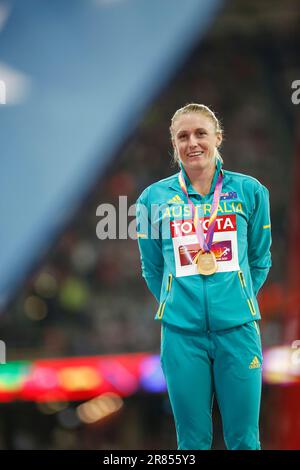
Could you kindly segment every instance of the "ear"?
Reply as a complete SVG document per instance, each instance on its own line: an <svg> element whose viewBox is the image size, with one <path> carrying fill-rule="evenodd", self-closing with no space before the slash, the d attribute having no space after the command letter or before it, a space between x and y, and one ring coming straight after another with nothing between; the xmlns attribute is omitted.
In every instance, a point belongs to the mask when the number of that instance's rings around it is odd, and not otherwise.
<svg viewBox="0 0 300 470"><path fill-rule="evenodd" d="M222 134L221 132L217 132L217 138L216 147L219 147L221 145L222 141Z"/></svg>

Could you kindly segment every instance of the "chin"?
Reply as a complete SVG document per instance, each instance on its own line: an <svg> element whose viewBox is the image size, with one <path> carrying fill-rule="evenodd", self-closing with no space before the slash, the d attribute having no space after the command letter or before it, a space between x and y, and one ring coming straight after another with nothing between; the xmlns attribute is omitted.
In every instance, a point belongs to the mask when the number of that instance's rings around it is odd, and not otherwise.
<svg viewBox="0 0 300 470"><path fill-rule="evenodd" d="M193 162L189 162L187 163L187 167L191 169L197 169L201 170L207 167L208 166L208 162L206 161L195 161Z"/></svg>

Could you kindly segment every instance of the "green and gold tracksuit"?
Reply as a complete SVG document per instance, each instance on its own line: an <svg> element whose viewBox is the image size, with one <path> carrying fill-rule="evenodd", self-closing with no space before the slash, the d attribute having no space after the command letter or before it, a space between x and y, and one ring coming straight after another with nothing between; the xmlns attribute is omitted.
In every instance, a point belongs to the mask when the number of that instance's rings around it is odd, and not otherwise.
<svg viewBox="0 0 300 470"><path fill-rule="evenodd" d="M261 342L258 322L261 318L257 298L258 291L265 281L271 265L271 231L268 190L256 178L222 169L218 160L210 191L206 196L202 196L194 190L186 174L183 170L189 196L197 208L200 217L204 217L203 228L206 233L214 191L219 172L223 170L223 182L212 248L217 259L218 271L209 276L198 274L196 265L191 261L200 248L194 230L190 208L178 182L178 173L155 183L145 189L137 201L137 232L143 275L150 290L160 304L154 319L161 322L161 361L176 425L178 449L210 449L212 436L211 413L213 397L217 399L222 418L225 442L228 449L259 449L259 416L261 389L262 357Z"/></svg>

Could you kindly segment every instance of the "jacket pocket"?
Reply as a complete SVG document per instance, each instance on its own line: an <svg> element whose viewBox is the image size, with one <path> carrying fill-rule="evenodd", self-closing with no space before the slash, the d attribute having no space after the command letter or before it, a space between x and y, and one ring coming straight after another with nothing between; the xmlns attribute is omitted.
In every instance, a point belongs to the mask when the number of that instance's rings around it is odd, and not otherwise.
<svg viewBox="0 0 300 470"><path fill-rule="evenodd" d="M161 320L163 316L166 303L170 294L172 286L173 275L170 273L169 272L166 289L165 295L166 294L164 301L161 302L158 309L157 314L157 318Z"/></svg>
<svg viewBox="0 0 300 470"><path fill-rule="evenodd" d="M256 314L256 312L255 307L252 300L247 291L247 288L244 275L242 271L238 271L238 273L240 284L242 288L242 291L244 295L251 313L254 317Z"/></svg>
<svg viewBox="0 0 300 470"><path fill-rule="evenodd" d="M257 323L258 322L254 320L254 326L258 335L259 337L260 335L260 331L259 327Z"/></svg>

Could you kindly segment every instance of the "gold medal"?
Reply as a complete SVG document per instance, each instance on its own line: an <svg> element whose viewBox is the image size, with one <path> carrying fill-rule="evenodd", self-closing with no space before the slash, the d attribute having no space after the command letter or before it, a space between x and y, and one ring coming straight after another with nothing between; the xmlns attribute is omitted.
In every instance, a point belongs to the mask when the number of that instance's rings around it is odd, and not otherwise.
<svg viewBox="0 0 300 470"><path fill-rule="evenodd" d="M216 272L218 268L218 266L215 255L210 249L212 245L218 210L218 206L221 194L223 179L223 172L221 169L215 185L213 203L211 207L206 236L204 234L203 226L204 216L203 216L201 225L194 203L190 200L187 188L182 164L180 162L181 170L178 176L180 186L183 192L187 197L189 205L191 209L193 222L196 235L201 248L195 257L191 259L191 254L188 258L197 266L198 273L204 275L210 275Z"/></svg>
<svg viewBox="0 0 300 470"><path fill-rule="evenodd" d="M197 265L198 273L201 274L206 275L210 275L216 272L218 267L216 259L214 253L211 251L208 252L200 251L196 257L197 261Z"/></svg>

